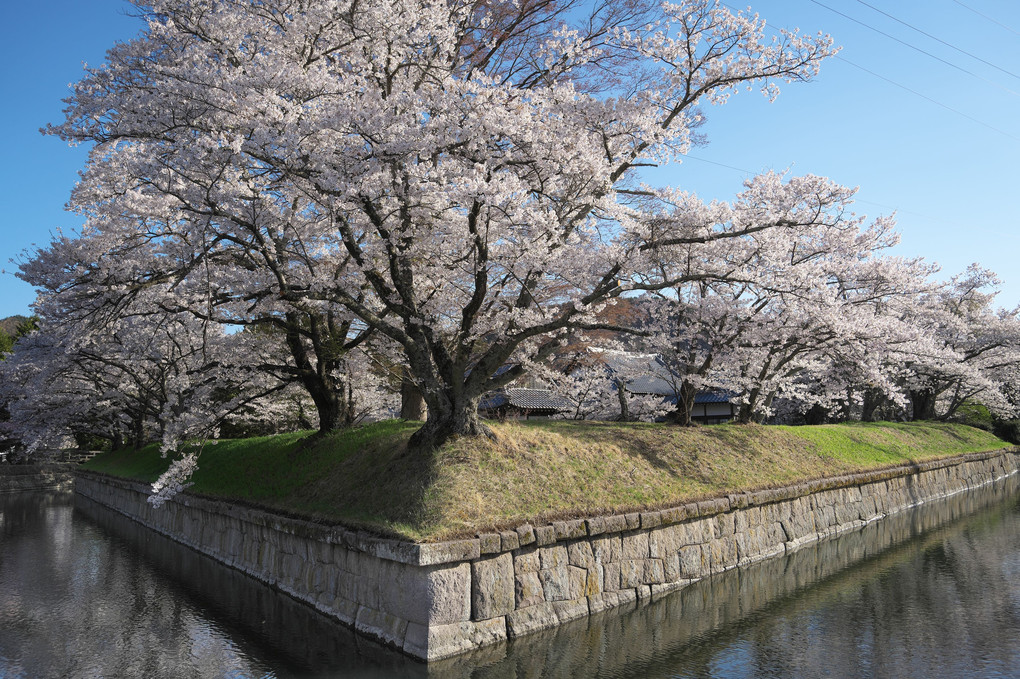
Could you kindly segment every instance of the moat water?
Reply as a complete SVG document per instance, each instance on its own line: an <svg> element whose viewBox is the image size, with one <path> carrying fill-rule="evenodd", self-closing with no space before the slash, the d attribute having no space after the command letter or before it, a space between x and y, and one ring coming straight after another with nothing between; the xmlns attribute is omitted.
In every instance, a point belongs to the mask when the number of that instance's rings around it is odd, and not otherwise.
<svg viewBox="0 0 1020 679"><path fill-rule="evenodd" d="M649 603L611 612L428 667L357 635L281 594L84 499L65 494L30 492L0 494L0 677L148 677L463 677L503 679L562 677L1020 677L1020 478L1014 478L903 512L858 531L808 546L790 555L719 575Z"/></svg>

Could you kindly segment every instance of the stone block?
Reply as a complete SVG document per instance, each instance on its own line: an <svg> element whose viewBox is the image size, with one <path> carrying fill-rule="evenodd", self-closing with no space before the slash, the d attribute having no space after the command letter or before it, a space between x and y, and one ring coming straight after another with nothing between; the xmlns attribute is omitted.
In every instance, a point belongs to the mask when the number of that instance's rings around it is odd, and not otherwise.
<svg viewBox="0 0 1020 679"><path fill-rule="evenodd" d="M596 569L588 569L571 566L568 566L569 600L576 600L585 598L601 592L601 573Z"/></svg>
<svg viewBox="0 0 1020 679"><path fill-rule="evenodd" d="M330 613L345 624L353 626L355 622L360 605L353 601L340 597L336 597L329 609Z"/></svg>
<svg viewBox="0 0 1020 679"><path fill-rule="evenodd" d="M680 567L679 554L675 553L662 558L664 577L666 582L673 582L681 580L682 572Z"/></svg>
<svg viewBox="0 0 1020 679"><path fill-rule="evenodd" d="M703 518L684 525L687 535L687 539L683 541L687 544L699 544L706 543L714 538L714 528L715 522L713 518Z"/></svg>
<svg viewBox="0 0 1020 679"><path fill-rule="evenodd" d="M613 515L604 518L605 533L617 533L622 532L628 529L627 518L623 515Z"/></svg>
<svg viewBox="0 0 1020 679"><path fill-rule="evenodd" d="M542 584L546 601L558 601L570 599L569 590L568 567L564 562L564 565L553 568L540 570L539 574Z"/></svg>
<svg viewBox="0 0 1020 679"><path fill-rule="evenodd" d="M781 523L776 522L766 525L766 537L765 539L767 544L781 544L790 540L786 532Z"/></svg>
<svg viewBox="0 0 1020 679"><path fill-rule="evenodd" d="M640 528L640 513L636 512L624 515L624 519L626 523L626 530L636 530Z"/></svg>
<svg viewBox="0 0 1020 679"><path fill-rule="evenodd" d="M703 550L701 545L689 545L680 549L679 554L680 568L682 576L689 579L703 577L707 572L707 565L703 560Z"/></svg>
<svg viewBox="0 0 1020 679"><path fill-rule="evenodd" d="M644 563L644 567L643 584L661 584L665 582L665 573L663 560L659 559L647 559Z"/></svg>
<svg viewBox="0 0 1020 679"><path fill-rule="evenodd" d="M652 558L663 558L676 554L681 546L679 538L681 531L674 526L660 528L649 533L649 556Z"/></svg>
<svg viewBox="0 0 1020 679"><path fill-rule="evenodd" d="M478 535L479 545L481 555L488 555L497 553L501 551L501 539L499 533L483 533Z"/></svg>
<svg viewBox="0 0 1020 679"><path fill-rule="evenodd" d="M587 529L584 520L571 520L569 521L557 521L552 524L554 531L556 541L562 541L587 537Z"/></svg>
<svg viewBox="0 0 1020 679"><path fill-rule="evenodd" d="M552 627L559 624L559 617L553 602L544 602L524 608L519 608L511 613L506 618L506 629L508 638L516 638L533 632Z"/></svg>
<svg viewBox="0 0 1020 679"><path fill-rule="evenodd" d="M473 539L414 545L418 552L415 561L417 565L428 566L475 559L481 555L479 539Z"/></svg>
<svg viewBox="0 0 1020 679"><path fill-rule="evenodd" d="M491 558L481 559L471 563L471 617L475 622L509 614L515 608L515 581L512 554L504 553Z"/></svg>
<svg viewBox="0 0 1020 679"><path fill-rule="evenodd" d="M507 625L504 617L477 622L465 622L447 625L426 626L415 623L408 624L404 640L403 651L415 657L429 661L441 659L495 644L507 640Z"/></svg>
<svg viewBox="0 0 1020 679"><path fill-rule="evenodd" d="M726 497L730 503L730 507L733 509L743 509L749 506L748 497L746 493L741 493L737 494L731 494Z"/></svg>
<svg viewBox="0 0 1020 679"><path fill-rule="evenodd" d="M529 524L524 524L524 525L517 527L515 531L518 535L519 545L522 547L531 544L535 542L535 535L533 527Z"/></svg>
<svg viewBox="0 0 1020 679"><path fill-rule="evenodd" d="M684 506L665 509L660 511L660 517L663 525L672 525L677 524L683 521L687 518L686 510Z"/></svg>
<svg viewBox="0 0 1020 679"><path fill-rule="evenodd" d="M648 558L650 553L648 532L635 532L626 534L622 536L622 551L621 558L624 560L643 559Z"/></svg>
<svg viewBox="0 0 1020 679"><path fill-rule="evenodd" d="M562 601L553 602L553 610L555 611L558 623L561 624L580 618L585 617L589 614L589 606L586 598L578 600Z"/></svg>
<svg viewBox="0 0 1020 679"><path fill-rule="evenodd" d="M540 546L544 546L552 544L556 541L555 530L550 524L549 526L541 526L534 529L536 545Z"/></svg>
<svg viewBox="0 0 1020 679"><path fill-rule="evenodd" d="M355 629L362 633L367 634L389 644L402 649L408 621L392 615L369 608L362 605L358 610L355 622Z"/></svg>
<svg viewBox="0 0 1020 679"><path fill-rule="evenodd" d="M558 568L562 566L566 566L568 562L567 549L567 545L554 545L550 547L541 547L538 552L542 565L542 569Z"/></svg>
<svg viewBox="0 0 1020 679"><path fill-rule="evenodd" d="M514 553L513 556L515 573L523 573L538 572L541 568L541 563L539 553L536 548L527 548Z"/></svg>
<svg viewBox="0 0 1020 679"><path fill-rule="evenodd" d="M714 523L714 532L717 537L721 537L733 535L735 531L735 517L733 512L726 512L716 516Z"/></svg>
<svg viewBox="0 0 1020 679"><path fill-rule="evenodd" d="M656 584L650 585L652 600L657 600L687 585L689 581L683 580L678 581L672 581L660 584Z"/></svg>
<svg viewBox="0 0 1020 679"><path fill-rule="evenodd" d="M645 571L645 559L626 559L620 563L620 589L624 589L638 587L644 583Z"/></svg>
<svg viewBox="0 0 1020 679"><path fill-rule="evenodd" d="M590 543L585 540L581 540L567 544L568 563L573 566L584 568L592 568L595 564L595 557Z"/></svg>
<svg viewBox="0 0 1020 679"><path fill-rule="evenodd" d="M500 533L501 547L502 551L507 552L518 549L520 546L520 542L518 534L514 531L504 531Z"/></svg>
<svg viewBox="0 0 1020 679"><path fill-rule="evenodd" d="M620 557L622 538L617 534L595 539L592 543L593 551L596 561L604 564L620 561Z"/></svg>
<svg viewBox="0 0 1020 679"><path fill-rule="evenodd" d="M706 500L697 503L697 516L702 517L707 517L714 516L718 511L718 507L714 500Z"/></svg>
<svg viewBox="0 0 1020 679"><path fill-rule="evenodd" d="M662 517L660 511L650 511L641 513L640 525L642 529L646 530L655 528L662 525Z"/></svg>
<svg viewBox="0 0 1020 679"><path fill-rule="evenodd" d="M604 580L603 589L607 592L620 590L621 576L621 564L618 562L603 564Z"/></svg>
<svg viewBox="0 0 1020 679"><path fill-rule="evenodd" d="M373 582L378 591L381 602L380 608L415 623L447 624L468 621L471 617L472 568L470 562L430 567L416 567L380 560L377 578L364 577L362 581ZM384 586L378 585L380 579Z"/></svg>
<svg viewBox="0 0 1020 679"><path fill-rule="evenodd" d="M713 540L707 545L710 553L710 567L713 572L718 572L735 566L737 562L736 542L733 536L726 537Z"/></svg>
<svg viewBox="0 0 1020 679"><path fill-rule="evenodd" d="M587 532L589 536L595 536L600 535L606 532L606 522L605 517L596 517L585 520Z"/></svg>
<svg viewBox="0 0 1020 679"><path fill-rule="evenodd" d="M860 513L859 500L855 502L848 496L846 504L841 503L834 506L835 521L836 525L840 525L849 524L860 519ZM849 496L850 493L845 494Z"/></svg>
<svg viewBox="0 0 1020 679"><path fill-rule="evenodd" d="M593 596L588 599L589 614L594 615L618 606L619 604L619 592L614 591L612 592L604 592Z"/></svg>
<svg viewBox="0 0 1020 679"><path fill-rule="evenodd" d="M515 605L517 609L521 609L532 607L545 601L545 595L541 579L538 572L515 573Z"/></svg>

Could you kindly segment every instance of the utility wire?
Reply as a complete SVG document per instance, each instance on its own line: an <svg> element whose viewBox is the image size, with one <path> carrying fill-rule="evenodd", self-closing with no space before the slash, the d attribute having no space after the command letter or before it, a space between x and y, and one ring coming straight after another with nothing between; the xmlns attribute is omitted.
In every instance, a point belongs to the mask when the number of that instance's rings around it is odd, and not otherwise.
<svg viewBox="0 0 1020 679"><path fill-rule="evenodd" d="M844 57L836 55L836 58L869 74L915 95L951 112L1016 141L1020 141L1019 138L1010 133L995 127L938 101L919 92L850 61ZM869 28L871 27L829 7L816 0L810 1ZM732 11L739 12L739 10L725 3L721 3Z"/></svg>
<svg viewBox="0 0 1020 679"><path fill-rule="evenodd" d="M853 202L857 203L874 206L902 214L908 214L924 218L930 220L936 219L924 214L895 207L871 201L863 200L854 197ZM756 175L752 171L700 157L689 155L684 155L684 159L689 159L718 166L748 175Z"/></svg>
<svg viewBox="0 0 1020 679"><path fill-rule="evenodd" d="M996 24L1005 29L1015 34L1020 35L1020 32L1001 22L992 17L982 13L958 0L952 0L957 4L991 22Z"/></svg>
<svg viewBox="0 0 1020 679"><path fill-rule="evenodd" d="M940 102L906 86L885 77L849 60L844 57L837 55L836 58L869 74L926 100L956 114L1016 141L1020 141L1020 137L993 126Z"/></svg>
<svg viewBox="0 0 1020 679"><path fill-rule="evenodd" d="M1020 79L1020 75L1012 72L973 54L920 29L862 0L857 0L857 2L913 30L938 42L954 50L970 57L1015 78Z"/></svg>
<svg viewBox="0 0 1020 679"><path fill-rule="evenodd" d="M1016 96L1020 96L1020 93L999 84L931 53L857 19L835 9L817 0L810 0L811 2L832 12L840 16L888 38L898 43L925 55L966 74L999 88Z"/></svg>
<svg viewBox="0 0 1020 679"><path fill-rule="evenodd" d="M752 171L719 162L685 154L683 157L714 165L739 172L749 175L756 175Z"/></svg>

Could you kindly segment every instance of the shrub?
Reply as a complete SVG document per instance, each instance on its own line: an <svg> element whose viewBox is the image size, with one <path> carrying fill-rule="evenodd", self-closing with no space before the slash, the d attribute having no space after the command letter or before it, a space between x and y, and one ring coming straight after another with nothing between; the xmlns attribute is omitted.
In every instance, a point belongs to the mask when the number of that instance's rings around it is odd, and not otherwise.
<svg viewBox="0 0 1020 679"><path fill-rule="evenodd" d="M997 421L994 426L993 433L1000 438L1016 445L1020 445L1020 419L1007 420Z"/></svg>

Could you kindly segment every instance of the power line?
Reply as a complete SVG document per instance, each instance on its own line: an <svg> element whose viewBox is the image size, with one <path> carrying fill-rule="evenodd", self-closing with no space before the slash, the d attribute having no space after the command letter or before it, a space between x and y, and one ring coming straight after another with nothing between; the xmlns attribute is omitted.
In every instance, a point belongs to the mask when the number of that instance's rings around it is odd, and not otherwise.
<svg viewBox="0 0 1020 679"><path fill-rule="evenodd" d="M836 58L869 74L926 100L956 114L1016 141L1020 141L1020 137L1017 137L1010 133L991 125L931 98L917 91L883 76L853 62L843 57L837 55Z"/></svg>
<svg viewBox="0 0 1020 679"><path fill-rule="evenodd" d="M999 88L1016 96L1020 96L1017 92L988 79L916 46L835 9L817 0L810 0L811 2L832 12L894 41L940 62L966 74Z"/></svg>
<svg viewBox="0 0 1020 679"><path fill-rule="evenodd" d="M684 158L688 158L702 162L715 165L721 167L739 172L750 175L756 175L752 171L703 158L689 155L684 155Z"/></svg>
<svg viewBox="0 0 1020 679"><path fill-rule="evenodd" d="M973 54L920 29L862 0L857 0L857 2L911 29L936 41L948 47L1009 75L1020 80L1020 76L995 64Z"/></svg>
<svg viewBox="0 0 1020 679"><path fill-rule="evenodd" d="M982 121L929 97L911 88L883 76L853 62L837 54L836 58L849 64L873 76L913 94L927 101L1000 134L1016 141L1020 141L1020 139L1012 134ZM837 14L878 32L887 35L878 30L823 4L817 0L810 1ZM741 11L725 3L721 3L732 11L738 12ZM773 26L771 30L776 30ZM892 38L900 42L897 38Z"/></svg>
<svg viewBox="0 0 1020 679"><path fill-rule="evenodd" d="M903 209L888 205L860 199L854 196L854 203L870 205L899 213L912 215L924 218L931 221L942 220L925 214ZM687 154L683 158L690 159L705 163L714 165L749 175L756 175L752 171L700 157Z"/></svg>
<svg viewBox="0 0 1020 679"><path fill-rule="evenodd" d="M957 4L991 22L996 24L1005 29L1015 34L1020 35L1020 32L1001 22L992 17L982 13L958 0L952 0Z"/></svg>

